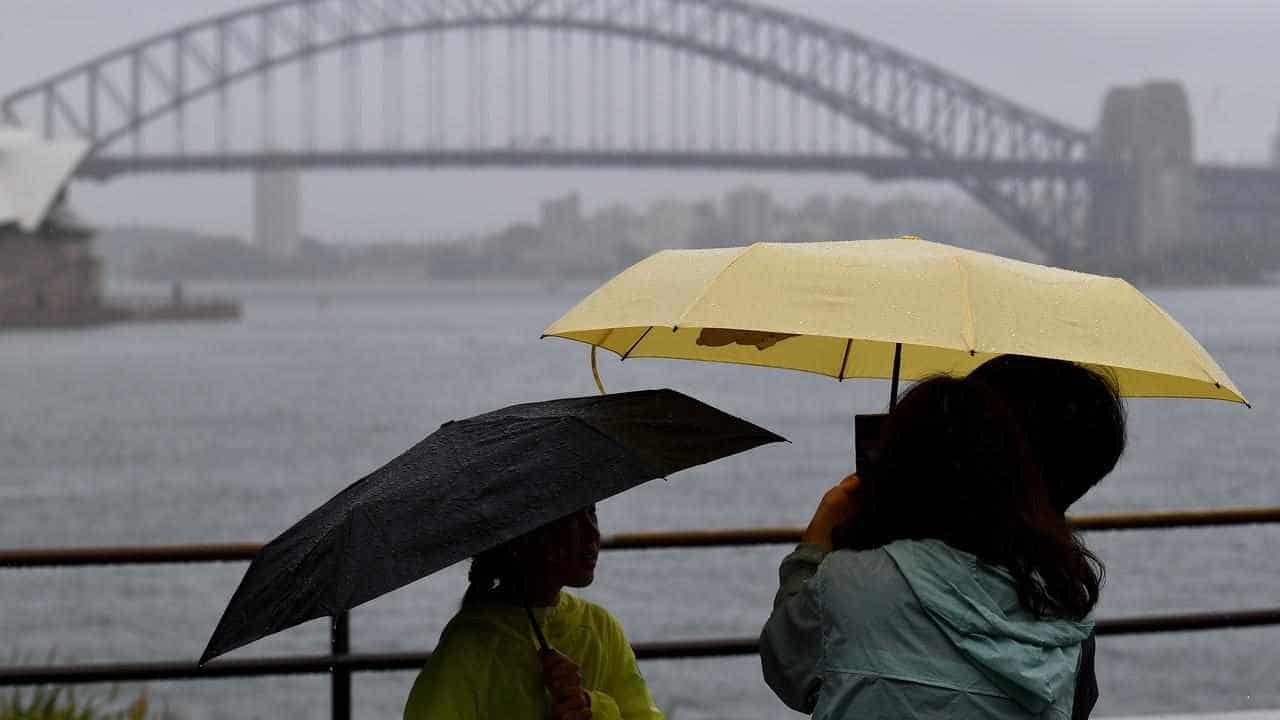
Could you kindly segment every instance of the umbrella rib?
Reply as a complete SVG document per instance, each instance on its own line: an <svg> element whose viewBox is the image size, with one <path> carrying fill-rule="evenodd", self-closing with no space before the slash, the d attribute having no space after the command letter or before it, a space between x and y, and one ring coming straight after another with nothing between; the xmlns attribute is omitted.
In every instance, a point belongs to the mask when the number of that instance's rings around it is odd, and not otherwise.
<svg viewBox="0 0 1280 720"><path fill-rule="evenodd" d="M653 328L655 326L650 325L628 349L621 357L620 360L625 361L649 333Z"/></svg>
<svg viewBox="0 0 1280 720"><path fill-rule="evenodd" d="M849 355L851 347L852 340L850 337L846 342L841 365L837 378L841 382L843 381Z"/></svg>

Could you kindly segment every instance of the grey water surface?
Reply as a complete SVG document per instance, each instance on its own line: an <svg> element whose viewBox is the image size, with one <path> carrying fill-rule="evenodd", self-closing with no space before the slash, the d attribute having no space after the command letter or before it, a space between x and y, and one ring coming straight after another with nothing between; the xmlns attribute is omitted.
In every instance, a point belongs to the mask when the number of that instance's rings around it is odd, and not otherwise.
<svg viewBox="0 0 1280 720"><path fill-rule="evenodd" d="M594 393L585 345L537 336L583 294L582 290L348 289L241 288L245 319L233 324L144 325L0 335L0 547L266 540L447 421L520 401ZM850 469L852 414L883 409L887 382L844 382L786 371L655 360L618 360L602 356L601 373L609 390L670 386L777 431L792 440L645 485L599 506L603 531L803 524L823 490ZM1157 290L1151 294L1201 340L1253 402L1254 409L1214 401L1131 400L1131 443L1119 469L1078 508L1083 512L1280 503L1280 286ZM197 658L246 566L235 564L0 571L0 663L186 659ZM606 553L587 596L611 608L634 641L754 636L768 613L784 546ZM1109 566L1100 616L1280 606L1280 527L1093 533L1087 540ZM1235 631L1100 639L1097 663L1102 696L1097 715L1280 707L1280 627ZM659 701L673 719L788 717L761 680L756 658L646 662L642 666ZM325 717L328 712L328 678L312 677L148 684L151 700L189 718ZM353 648L361 652L429 649L465 589L465 566L460 565L365 605L353 614ZM398 718L412 673L357 675L355 717ZM256 644L230 657L324 652L328 647L325 623L313 622Z"/></svg>

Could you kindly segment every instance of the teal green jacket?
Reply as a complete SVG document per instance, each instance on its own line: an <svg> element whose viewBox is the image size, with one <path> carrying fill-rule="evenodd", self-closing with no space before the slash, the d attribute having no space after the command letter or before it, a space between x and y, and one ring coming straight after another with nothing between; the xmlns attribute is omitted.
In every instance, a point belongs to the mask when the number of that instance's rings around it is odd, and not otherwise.
<svg viewBox="0 0 1280 720"><path fill-rule="evenodd" d="M406 720L545 720L551 708L551 698L544 684L536 639L522 607L492 604L463 607L445 628L438 643L413 685L403 715ZM634 653L617 620L600 606L561 591L556 607L534 609L549 644L579 665L584 689L590 697L592 720L662 720L636 662Z"/></svg>
<svg viewBox="0 0 1280 720"><path fill-rule="evenodd" d="M821 546L802 544L782 562L776 605L760 636L761 658L765 679L784 704L823 720L849 720L961 718L1069 720L1081 643L1092 631L1092 621L1038 620L1020 606L1011 576L937 540L897 541L877 550L829 552Z"/></svg>

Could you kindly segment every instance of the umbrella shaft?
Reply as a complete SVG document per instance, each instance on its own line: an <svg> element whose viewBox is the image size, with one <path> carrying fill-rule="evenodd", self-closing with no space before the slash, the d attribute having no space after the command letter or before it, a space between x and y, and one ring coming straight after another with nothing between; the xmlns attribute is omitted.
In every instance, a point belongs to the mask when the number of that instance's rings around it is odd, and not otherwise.
<svg viewBox="0 0 1280 720"><path fill-rule="evenodd" d="M900 342L895 345L893 366L892 370L889 406L890 412L894 409L898 395L901 364L902 346Z"/></svg>
<svg viewBox="0 0 1280 720"><path fill-rule="evenodd" d="M545 652L549 650L548 643L537 619L530 606L526 602L525 607L527 616L537 639L541 651Z"/></svg>
<svg viewBox="0 0 1280 720"><path fill-rule="evenodd" d="M351 716L351 669L335 667L331 667L331 703L333 710L333 720L348 720ZM347 655L350 651L349 613L342 612L332 618L330 638L332 656L338 657Z"/></svg>

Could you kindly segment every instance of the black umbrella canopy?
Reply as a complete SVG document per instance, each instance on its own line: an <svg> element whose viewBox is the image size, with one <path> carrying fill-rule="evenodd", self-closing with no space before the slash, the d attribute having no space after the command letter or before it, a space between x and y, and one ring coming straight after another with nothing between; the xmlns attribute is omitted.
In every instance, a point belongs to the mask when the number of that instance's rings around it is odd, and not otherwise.
<svg viewBox="0 0 1280 720"><path fill-rule="evenodd" d="M357 481L263 547L252 562L201 657L201 663L266 636L312 619L335 615L641 483L784 438L668 388L516 405L463 420L450 422L378 470Z"/></svg>

